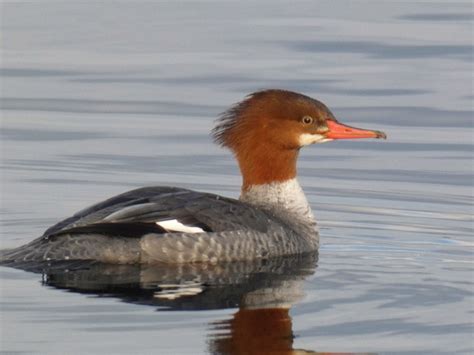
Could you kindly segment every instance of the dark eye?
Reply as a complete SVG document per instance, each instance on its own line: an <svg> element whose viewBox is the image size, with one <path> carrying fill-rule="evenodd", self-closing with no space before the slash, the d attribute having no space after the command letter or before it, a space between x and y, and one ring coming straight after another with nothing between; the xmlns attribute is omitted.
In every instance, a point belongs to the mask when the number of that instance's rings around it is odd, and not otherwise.
<svg viewBox="0 0 474 355"><path fill-rule="evenodd" d="M302 122L307 125L311 124L315 121L314 120L311 116L305 116L302 118Z"/></svg>

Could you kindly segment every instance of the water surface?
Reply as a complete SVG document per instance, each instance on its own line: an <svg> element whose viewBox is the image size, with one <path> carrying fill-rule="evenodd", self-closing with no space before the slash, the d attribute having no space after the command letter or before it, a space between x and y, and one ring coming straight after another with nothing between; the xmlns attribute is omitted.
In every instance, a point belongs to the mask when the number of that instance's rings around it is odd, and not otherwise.
<svg viewBox="0 0 474 355"><path fill-rule="evenodd" d="M281 350L300 349L316 352L331 352L433 354L473 353L473 161L472 6L470 2L341 1L253 2L229 1L165 1L137 3L7 2L2 4L1 123L1 247L15 247L40 235L48 226L92 203L132 188L148 185L174 185L237 197L241 178L230 154L213 145L208 135L218 114L248 93L263 88L281 88L299 91L322 100L347 124L386 131L390 140L335 142L303 149L299 163L300 179L320 224L322 245L319 255L302 266L298 260L220 269L221 278L207 270L187 270L165 274L163 270L95 266L66 273L53 269L35 273L1 267L1 350L7 353L100 353L131 354L261 353L273 344Z"/></svg>

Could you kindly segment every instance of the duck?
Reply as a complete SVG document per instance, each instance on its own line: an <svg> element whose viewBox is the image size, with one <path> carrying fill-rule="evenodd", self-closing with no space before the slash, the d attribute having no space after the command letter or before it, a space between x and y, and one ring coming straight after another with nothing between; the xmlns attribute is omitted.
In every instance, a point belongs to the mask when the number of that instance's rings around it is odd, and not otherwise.
<svg viewBox="0 0 474 355"><path fill-rule="evenodd" d="M220 115L211 133L215 143L230 150L237 161L242 177L241 193L238 199L178 187L156 186L139 188L115 196L86 208L50 227L38 238L17 248L0 251L1 265L30 262L47 262L71 260L91 260L106 263L122 264L183 263L211 263L261 259L318 251L319 245L319 229L310 205L297 179L297 161L301 147L345 139L361 139L366 138L387 139L384 132L353 127L340 123L324 103L300 93L278 89L269 89L252 93Z"/></svg>

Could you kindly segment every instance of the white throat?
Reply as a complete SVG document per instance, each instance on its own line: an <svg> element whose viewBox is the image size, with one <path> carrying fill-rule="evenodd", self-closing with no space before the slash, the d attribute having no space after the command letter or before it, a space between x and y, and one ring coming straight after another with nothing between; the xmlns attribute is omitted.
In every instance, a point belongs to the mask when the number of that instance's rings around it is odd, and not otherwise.
<svg viewBox="0 0 474 355"><path fill-rule="evenodd" d="M315 224L313 213L304 193L296 178L280 182L276 182L268 184L253 185L241 193L240 200L247 203L269 210L286 219L297 219L306 223Z"/></svg>

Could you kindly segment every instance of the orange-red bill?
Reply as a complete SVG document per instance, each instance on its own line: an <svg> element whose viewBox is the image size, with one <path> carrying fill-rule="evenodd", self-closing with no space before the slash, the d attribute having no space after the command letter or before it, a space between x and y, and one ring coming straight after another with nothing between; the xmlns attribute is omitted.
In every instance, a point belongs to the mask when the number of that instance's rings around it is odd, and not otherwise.
<svg viewBox="0 0 474 355"><path fill-rule="evenodd" d="M348 126L332 120L328 120L326 121L329 131L325 135L326 138L331 139L348 139L369 138L386 139L386 135L384 132L373 130L366 130Z"/></svg>

